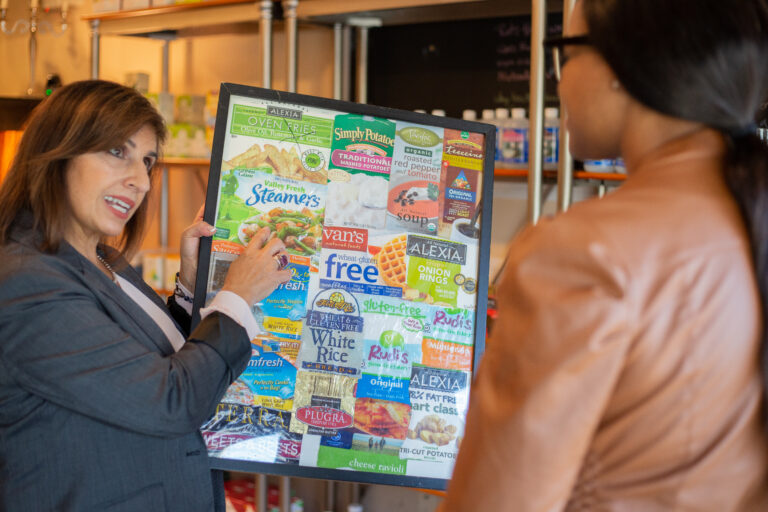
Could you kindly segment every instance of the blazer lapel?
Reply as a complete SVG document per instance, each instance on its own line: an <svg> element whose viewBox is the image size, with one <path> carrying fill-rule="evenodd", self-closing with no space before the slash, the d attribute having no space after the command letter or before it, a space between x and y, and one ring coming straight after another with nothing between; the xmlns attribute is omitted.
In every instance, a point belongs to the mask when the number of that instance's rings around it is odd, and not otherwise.
<svg viewBox="0 0 768 512"><path fill-rule="evenodd" d="M102 304L110 313L114 320L135 337L151 344L151 348L160 350L162 354L169 355L174 353L173 347L163 331L151 317L132 299L110 279L100 271L68 244L63 243L58 255L71 263L81 272L86 283L94 290ZM161 310L165 312L165 306L151 289L149 294L143 287L137 286L142 292L155 302L160 302ZM134 280L129 280L135 286ZM124 277L121 271L120 276Z"/></svg>
<svg viewBox="0 0 768 512"><path fill-rule="evenodd" d="M67 242L62 240L56 255L72 266L82 278L84 284L92 289L102 304L116 322L138 340L154 350L158 350L166 356L174 353L173 347L160 327L142 308L113 282ZM35 248L39 247L43 235L34 228L32 213L25 211L20 213L15 222L10 237L13 241ZM156 293L142 281L122 257L116 266L119 273L159 306L164 313L168 314L165 305ZM98 249L105 255L113 255L116 251L108 246L100 245Z"/></svg>

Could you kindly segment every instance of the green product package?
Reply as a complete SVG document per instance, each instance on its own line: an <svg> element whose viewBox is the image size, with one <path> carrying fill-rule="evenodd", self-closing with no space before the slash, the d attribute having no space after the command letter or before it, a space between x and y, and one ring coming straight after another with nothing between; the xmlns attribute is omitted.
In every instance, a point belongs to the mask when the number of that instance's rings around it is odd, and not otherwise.
<svg viewBox="0 0 768 512"><path fill-rule="evenodd" d="M283 108L278 112L276 107L269 106L265 108L234 104L230 132L234 135L240 135L278 141L293 142L325 148L331 147L333 120L309 115L301 111Z"/></svg>
<svg viewBox="0 0 768 512"><path fill-rule="evenodd" d="M317 463L318 467L331 468L331 469L344 468L360 471L402 475L406 475L407 461L400 459L397 453L392 454L382 453L370 453L354 449L348 449L324 446L320 446L318 452Z"/></svg>

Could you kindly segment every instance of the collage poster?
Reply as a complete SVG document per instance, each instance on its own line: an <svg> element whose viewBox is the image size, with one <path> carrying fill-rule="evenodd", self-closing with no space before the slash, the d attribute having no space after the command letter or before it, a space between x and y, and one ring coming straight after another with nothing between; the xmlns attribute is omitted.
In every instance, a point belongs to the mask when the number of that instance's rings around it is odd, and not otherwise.
<svg viewBox="0 0 768 512"><path fill-rule="evenodd" d="M234 95L230 101L223 149L206 297L209 302L221 288L229 265L259 229L266 227L286 244L292 278L252 308L262 333L252 341L252 356L246 371L229 388L212 419L201 429L212 457L440 479L449 479L463 435L471 379L478 283L479 218L484 150L482 134Z"/></svg>

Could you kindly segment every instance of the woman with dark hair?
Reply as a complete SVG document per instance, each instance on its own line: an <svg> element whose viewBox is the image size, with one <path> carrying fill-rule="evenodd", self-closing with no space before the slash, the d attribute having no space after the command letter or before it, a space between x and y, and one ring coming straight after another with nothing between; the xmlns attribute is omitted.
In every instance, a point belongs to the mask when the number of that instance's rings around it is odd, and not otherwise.
<svg viewBox="0 0 768 512"><path fill-rule="evenodd" d="M210 236L215 229L199 217L182 235L178 287L166 306L125 261L140 244L146 219L147 195L165 131L163 120L147 100L131 88L98 80L73 83L56 91L36 109L26 127L18 152L0 191L0 467L0 509L4 511L223 511L222 481L212 476L199 426L210 417L229 384L244 370L251 355L250 339L259 331L249 307L291 277L279 264L285 249L279 240L268 241L266 230L257 234L240 257L232 263L221 292L201 314L201 323L189 333L191 305L200 236ZM117 244L117 250L104 244L109 240Z"/></svg>
<svg viewBox="0 0 768 512"><path fill-rule="evenodd" d="M768 91L768 7L764 0L582 0L577 3L565 37L554 41L560 98L567 118L572 154L579 159L624 158L630 176L618 190L604 198L577 204L565 213L525 231L511 246L507 267L498 288L499 316L473 386L465 435L442 511L595 511L768 511L768 445L761 415L765 398L766 309L768 294L768 150L755 136L754 118Z"/></svg>

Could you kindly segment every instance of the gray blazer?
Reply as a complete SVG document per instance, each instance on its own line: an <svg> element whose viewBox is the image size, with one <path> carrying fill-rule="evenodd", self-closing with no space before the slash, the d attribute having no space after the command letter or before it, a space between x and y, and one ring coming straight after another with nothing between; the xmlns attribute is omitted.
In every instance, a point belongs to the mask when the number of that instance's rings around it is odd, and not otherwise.
<svg viewBox="0 0 768 512"><path fill-rule="evenodd" d="M245 369L252 350L245 330L225 315L213 314L200 323L177 354L157 324L114 283L66 242L56 254L45 254L36 249L37 234L32 231L28 215L16 223L10 242L0 248L0 511L131 511L210 511L214 509L213 488L205 444L197 428L211 415L229 384ZM117 271L160 305L166 306L124 260Z"/></svg>

